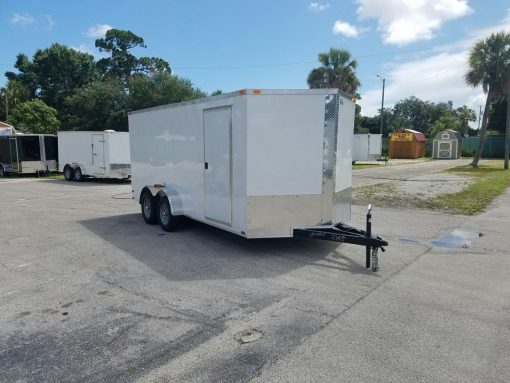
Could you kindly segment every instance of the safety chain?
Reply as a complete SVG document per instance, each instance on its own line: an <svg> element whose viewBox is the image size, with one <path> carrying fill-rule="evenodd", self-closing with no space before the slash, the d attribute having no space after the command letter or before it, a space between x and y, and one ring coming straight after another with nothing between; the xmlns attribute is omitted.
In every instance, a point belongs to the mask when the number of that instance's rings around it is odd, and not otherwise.
<svg viewBox="0 0 510 383"><path fill-rule="evenodd" d="M379 270L378 261L378 247L373 247L372 249L371 260L372 270L373 272L377 272Z"/></svg>

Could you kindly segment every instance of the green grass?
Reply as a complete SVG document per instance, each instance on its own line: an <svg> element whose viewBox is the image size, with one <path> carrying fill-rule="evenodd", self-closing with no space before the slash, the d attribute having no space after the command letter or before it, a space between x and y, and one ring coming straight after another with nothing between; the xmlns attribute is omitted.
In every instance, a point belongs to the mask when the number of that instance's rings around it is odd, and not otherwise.
<svg viewBox="0 0 510 383"><path fill-rule="evenodd" d="M355 170L365 169L367 168L378 167L382 165L378 164L358 164L356 163L352 165L352 169Z"/></svg>
<svg viewBox="0 0 510 383"><path fill-rule="evenodd" d="M51 179L62 180L64 179L64 175L61 173L52 173L46 176L42 176L41 178Z"/></svg>
<svg viewBox="0 0 510 383"><path fill-rule="evenodd" d="M469 166L458 167L447 170L447 172L452 172L463 175L473 177L477 179L463 190L457 193L443 195L427 200L426 205L430 208L449 212L455 214L461 214L472 215L484 210L492 201L506 190L510 185L510 170L503 170L503 161L486 161L476 169Z"/></svg>

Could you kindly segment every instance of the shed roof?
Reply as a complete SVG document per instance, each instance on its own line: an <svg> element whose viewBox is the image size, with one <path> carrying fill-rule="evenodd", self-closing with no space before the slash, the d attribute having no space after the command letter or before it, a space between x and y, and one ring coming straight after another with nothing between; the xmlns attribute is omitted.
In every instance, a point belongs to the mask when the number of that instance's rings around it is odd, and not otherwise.
<svg viewBox="0 0 510 383"><path fill-rule="evenodd" d="M438 140L442 139L442 135L445 133L449 133L451 135L456 136L454 137L458 140L461 140L462 138L462 137L461 133L455 130L451 129L447 129L437 133L434 138L434 140Z"/></svg>
<svg viewBox="0 0 510 383"><path fill-rule="evenodd" d="M0 128L13 128L13 126L4 122L0 121Z"/></svg>
<svg viewBox="0 0 510 383"><path fill-rule="evenodd" d="M418 131L411 129L402 129L395 131L396 133L400 132L401 133L405 132L408 133L413 133L414 136L416 141L422 142L426 142L426 138L424 134Z"/></svg>

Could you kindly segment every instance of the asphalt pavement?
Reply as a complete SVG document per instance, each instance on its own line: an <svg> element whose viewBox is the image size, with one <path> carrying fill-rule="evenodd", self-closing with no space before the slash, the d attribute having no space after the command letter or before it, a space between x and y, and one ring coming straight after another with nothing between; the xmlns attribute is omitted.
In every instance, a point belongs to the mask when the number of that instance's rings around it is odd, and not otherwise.
<svg viewBox="0 0 510 383"><path fill-rule="evenodd" d="M508 244L510 193L506 193L488 212L473 218L410 210L374 209L373 230L391 242L380 258L381 271L373 273L364 268L364 248L304 239L247 240L196 222L185 222L180 231L167 234L158 227L145 224L139 212L139 205L130 199L130 185L92 182L76 183L53 180L10 180L0 182L2 218L0 242L0 382L210 382L285 381L436 381L509 382L510 329L509 324L510 297ZM485 235L473 241L472 247L449 250L431 248L429 241L456 228ZM365 207L353 206L354 224L363 227Z"/></svg>

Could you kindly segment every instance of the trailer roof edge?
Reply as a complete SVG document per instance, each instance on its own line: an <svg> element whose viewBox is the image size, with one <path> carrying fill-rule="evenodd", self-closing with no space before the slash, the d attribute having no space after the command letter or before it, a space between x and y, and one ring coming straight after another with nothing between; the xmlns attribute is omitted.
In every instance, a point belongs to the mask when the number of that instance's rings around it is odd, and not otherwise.
<svg viewBox="0 0 510 383"><path fill-rule="evenodd" d="M258 89L248 88L215 96L208 96L192 100L162 105L128 112L128 114L137 114L160 109L170 108L187 105L197 104L211 100L219 100L233 97L249 95L317 95L326 95L339 93L343 96L350 99L353 97L347 93L334 88L310 89Z"/></svg>

